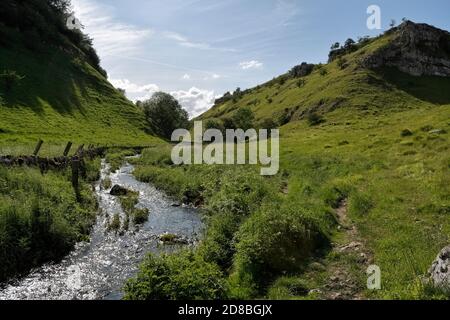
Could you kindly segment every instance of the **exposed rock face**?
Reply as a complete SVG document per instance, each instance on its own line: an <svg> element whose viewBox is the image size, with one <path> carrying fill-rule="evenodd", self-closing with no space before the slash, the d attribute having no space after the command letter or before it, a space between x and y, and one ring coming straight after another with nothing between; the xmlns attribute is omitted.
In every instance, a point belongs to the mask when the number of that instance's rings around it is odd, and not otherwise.
<svg viewBox="0 0 450 320"><path fill-rule="evenodd" d="M402 24L398 27L388 31L394 34L394 39L386 46L380 49L373 54L365 58L362 62L363 66L369 68L376 68L386 66L398 67L399 70L414 76L430 75L437 76L450 76L450 33L426 24L418 24L408 21Z"/></svg>
<svg viewBox="0 0 450 320"><path fill-rule="evenodd" d="M301 63L303 64L294 67L290 72L291 76L294 77L303 77L308 75L312 72L314 68L314 64L309 64L305 62Z"/></svg>
<svg viewBox="0 0 450 320"><path fill-rule="evenodd" d="M429 271L431 278L432 283L437 287L448 290L450 291L450 245L449 247L444 248L438 256L436 260L433 264Z"/></svg>

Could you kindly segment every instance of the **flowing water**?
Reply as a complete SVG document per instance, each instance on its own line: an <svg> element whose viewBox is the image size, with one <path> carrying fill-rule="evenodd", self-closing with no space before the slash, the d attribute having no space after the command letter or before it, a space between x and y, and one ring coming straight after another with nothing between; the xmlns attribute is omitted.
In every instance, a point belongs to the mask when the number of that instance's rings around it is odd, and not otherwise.
<svg viewBox="0 0 450 320"><path fill-rule="evenodd" d="M191 208L174 206L170 199L151 185L137 181L132 175L133 165L127 164L115 173L109 173L109 165L102 161L101 181L109 178L113 186L117 184L131 190L139 192L139 208L147 208L149 212L149 221L137 229L133 228L121 236L107 230L108 222L114 214L118 213L123 217L124 213L117 198L109 194L109 190L104 190L100 181L96 186L96 192L101 210L91 234L90 242L78 244L73 252L61 262L56 264L49 264L36 269L26 276L12 281L0 289L0 300L9 299L44 300L73 299L82 300L103 299L119 299L123 298L122 289L127 280L136 274L139 264L149 252L159 253L176 250L180 247L162 245L159 239L161 234L168 233L177 235L193 246L202 232L202 222L196 210Z"/></svg>

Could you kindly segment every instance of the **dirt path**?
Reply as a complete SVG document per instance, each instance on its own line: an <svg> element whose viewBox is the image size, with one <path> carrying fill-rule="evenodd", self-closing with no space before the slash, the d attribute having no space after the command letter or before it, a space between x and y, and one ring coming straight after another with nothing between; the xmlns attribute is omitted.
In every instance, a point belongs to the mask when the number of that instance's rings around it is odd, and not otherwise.
<svg viewBox="0 0 450 320"><path fill-rule="evenodd" d="M366 283L366 272L367 268L372 262L373 258L371 254L367 249L359 234L357 227L353 224L348 217L348 201L346 199L341 201L335 212L339 220L340 239L339 243L333 243L331 256L335 257L328 263L328 272L329 276L321 290L323 299L334 300L360 300L365 298L364 294Z"/></svg>

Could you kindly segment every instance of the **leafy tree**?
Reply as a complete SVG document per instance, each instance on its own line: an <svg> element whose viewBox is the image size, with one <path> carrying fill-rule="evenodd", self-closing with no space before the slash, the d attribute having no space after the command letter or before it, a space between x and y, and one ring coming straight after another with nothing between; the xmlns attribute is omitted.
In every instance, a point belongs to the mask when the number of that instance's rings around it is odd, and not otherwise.
<svg viewBox="0 0 450 320"><path fill-rule="evenodd" d="M210 119L206 121L205 128L206 130L211 129L217 129L221 131L225 130L223 125L219 120L215 119Z"/></svg>
<svg viewBox="0 0 450 320"><path fill-rule="evenodd" d="M234 122L232 118L225 118L224 117L223 122L224 129L235 129L237 128L235 123Z"/></svg>
<svg viewBox="0 0 450 320"><path fill-rule="evenodd" d="M246 130L250 129L254 127L254 121L255 119L253 111L249 108L247 107L243 107L245 108L240 108L233 116L233 121L236 127L237 128L241 129Z"/></svg>
<svg viewBox="0 0 450 320"><path fill-rule="evenodd" d="M145 116L151 130L165 138L170 139L174 130L182 128L188 128L189 123L187 111L183 109L177 100L169 94L162 92L157 92L148 100L143 103Z"/></svg>
<svg viewBox="0 0 450 320"><path fill-rule="evenodd" d="M344 47L345 49L349 49L353 47L355 45L355 41L352 39L350 38L346 40Z"/></svg>
<svg viewBox="0 0 450 320"><path fill-rule="evenodd" d="M337 42L335 43L331 46L331 50L335 50L340 48L340 44L341 43Z"/></svg>

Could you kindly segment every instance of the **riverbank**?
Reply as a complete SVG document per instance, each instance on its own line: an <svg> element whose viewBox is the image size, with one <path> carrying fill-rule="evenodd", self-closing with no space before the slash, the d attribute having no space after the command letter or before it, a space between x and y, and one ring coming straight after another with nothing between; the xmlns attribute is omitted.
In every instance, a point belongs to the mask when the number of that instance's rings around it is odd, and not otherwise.
<svg viewBox="0 0 450 320"><path fill-rule="evenodd" d="M111 171L109 164L103 162L101 168L101 179L96 183L95 192L99 206L100 212L90 233L90 239L77 244L74 250L60 262L50 263L36 269L27 275L12 281L0 291L0 299L47 299L51 300L68 299L86 300L97 299L121 299L123 295L122 290L127 280L136 274L139 264L149 252L161 253L172 251L180 247L176 245L163 245L160 241L161 234L174 234L185 240L184 242L194 246L202 232L202 223L199 215L192 208L172 206L173 201L151 185L136 181L132 175L133 167L125 163L116 171ZM132 226L125 232L119 233L109 229L110 222L115 215L119 216L122 224L126 216L118 197L110 195L110 191L113 185L118 185L138 193L138 207L149 210L148 221L139 226ZM109 181L107 188L104 181Z"/></svg>

